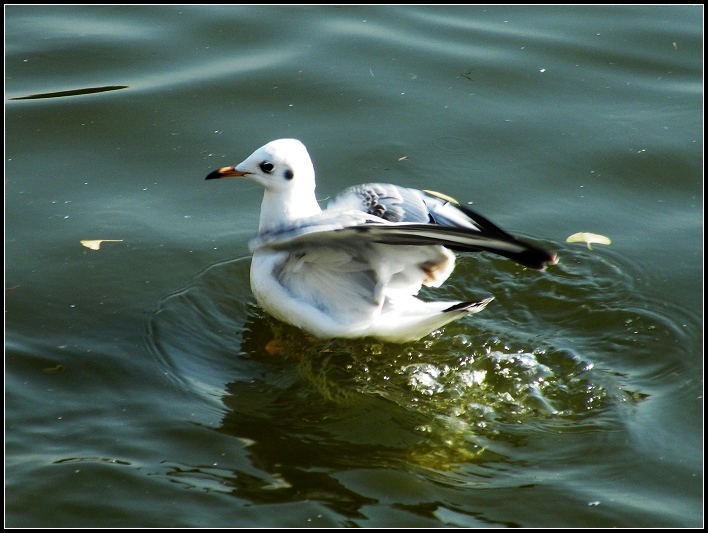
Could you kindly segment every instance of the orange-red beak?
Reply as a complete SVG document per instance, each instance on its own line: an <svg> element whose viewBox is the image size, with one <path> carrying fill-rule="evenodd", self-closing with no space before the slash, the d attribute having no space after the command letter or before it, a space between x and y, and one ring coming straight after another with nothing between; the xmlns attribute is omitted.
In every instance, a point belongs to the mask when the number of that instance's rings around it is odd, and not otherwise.
<svg viewBox="0 0 708 533"><path fill-rule="evenodd" d="M226 166L212 172L206 176L205 180L213 179L217 179L229 177L244 177L247 173L239 171L238 172L234 166Z"/></svg>

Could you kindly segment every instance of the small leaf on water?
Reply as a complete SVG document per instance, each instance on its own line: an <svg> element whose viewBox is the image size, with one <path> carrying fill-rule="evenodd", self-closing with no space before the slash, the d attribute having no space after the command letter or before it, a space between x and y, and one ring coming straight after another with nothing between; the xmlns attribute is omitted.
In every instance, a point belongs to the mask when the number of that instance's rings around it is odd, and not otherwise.
<svg viewBox="0 0 708 533"><path fill-rule="evenodd" d="M567 238L565 242L585 242L590 250L592 250L591 244L596 244L611 245L611 240L607 237L603 235L587 232L580 232L572 235Z"/></svg>
<svg viewBox="0 0 708 533"><path fill-rule="evenodd" d="M99 250L101 243L106 242L123 242L123 240L116 240L106 239L104 240L81 240L80 243L84 246L93 250Z"/></svg>

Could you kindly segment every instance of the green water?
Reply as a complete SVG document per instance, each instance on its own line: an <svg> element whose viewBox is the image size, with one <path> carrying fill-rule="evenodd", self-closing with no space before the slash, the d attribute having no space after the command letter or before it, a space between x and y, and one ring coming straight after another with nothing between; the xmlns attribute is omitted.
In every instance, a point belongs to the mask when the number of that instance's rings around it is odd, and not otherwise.
<svg viewBox="0 0 708 533"><path fill-rule="evenodd" d="M5 351L6 526L14 527L498 527L700 527L703 522L703 8L686 6L312 7L6 6ZM436 300L496 296L486 310L407 346L363 341L314 342L300 331L272 320L257 307L249 289L248 241L256 232L262 189L237 180L203 181L209 170L239 162L264 143L280 137L299 137L313 156L321 200L352 184L378 180L440 191L465 202L507 230L559 253L561 263L540 274L487 255L462 255L448 284L423 296ZM610 246L565 242L577 231L609 236ZM80 240L114 239L91 251Z"/></svg>

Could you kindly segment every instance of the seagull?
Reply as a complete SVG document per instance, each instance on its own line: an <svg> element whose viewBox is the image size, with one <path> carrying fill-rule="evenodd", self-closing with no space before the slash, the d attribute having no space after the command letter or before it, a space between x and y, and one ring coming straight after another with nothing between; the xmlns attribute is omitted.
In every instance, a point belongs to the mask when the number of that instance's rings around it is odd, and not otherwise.
<svg viewBox="0 0 708 533"><path fill-rule="evenodd" d="M258 304L273 317L298 327L318 339L369 337L392 343L403 343L418 340L452 321L482 311L494 297L473 301L424 301L416 297L423 286L439 287L448 279L455 265L455 252L492 252L535 270L557 263L556 255L512 236L485 218L447 196L433 191L423 191L385 183L371 183L349 187L331 199L323 211L315 194L315 171L309 154L303 143L295 139L279 139L262 146L238 165L222 167L206 176L207 180L231 177L245 178L261 185L265 190L261 206L258 234L249 244L252 257L250 276L251 287Z"/></svg>

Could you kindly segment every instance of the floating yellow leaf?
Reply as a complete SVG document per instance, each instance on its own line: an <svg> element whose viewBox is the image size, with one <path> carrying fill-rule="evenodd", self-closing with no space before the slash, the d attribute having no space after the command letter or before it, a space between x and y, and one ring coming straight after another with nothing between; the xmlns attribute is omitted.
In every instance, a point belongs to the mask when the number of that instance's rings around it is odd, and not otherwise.
<svg viewBox="0 0 708 533"><path fill-rule="evenodd" d="M84 246L93 250L99 250L101 243L106 242L123 242L123 240L116 240L106 239L104 240L81 240L80 243Z"/></svg>
<svg viewBox="0 0 708 533"><path fill-rule="evenodd" d="M567 238L565 242L585 242L590 250L592 250L591 244L596 244L611 245L611 240L607 237L603 235L587 232L580 232L572 235Z"/></svg>

